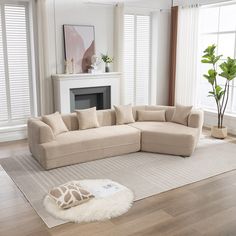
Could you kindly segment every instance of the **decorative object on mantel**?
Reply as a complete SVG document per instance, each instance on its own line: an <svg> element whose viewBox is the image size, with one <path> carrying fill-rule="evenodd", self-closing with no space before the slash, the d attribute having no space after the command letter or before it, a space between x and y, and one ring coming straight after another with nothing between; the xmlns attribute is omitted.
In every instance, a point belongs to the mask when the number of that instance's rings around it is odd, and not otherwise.
<svg viewBox="0 0 236 236"><path fill-rule="evenodd" d="M231 83L236 77L236 60L229 57L227 57L227 60L220 64L219 67L222 71L218 74L217 67L218 61L221 59L222 55L217 56L215 52L216 46L214 44L207 47L204 52L201 62L207 64L211 64L213 68L208 70L208 73L203 75L206 80L211 84L212 90L210 91L208 96L214 98L217 106L218 120L218 125L212 127L211 131L211 135L216 138L224 139L227 135L227 127L223 126L224 115L226 110L229 98ZM220 77L225 78L225 83L222 89L221 84L224 82L218 82Z"/></svg>
<svg viewBox="0 0 236 236"><path fill-rule="evenodd" d="M70 62L67 60L64 61L65 69L65 74L69 74L70 72L69 65L70 67Z"/></svg>
<svg viewBox="0 0 236 236"><path fill-rule="evenodd" d="M72 62L73 59L74 67L74 71L72 67L72 72L75 73L87 73L91 65L91 58L95 53L95 37L94 26L78 25L63 25L64 39L65 55L65 59Z"/></svg>
<svg viewBox="0 0 236 236"><path fill-rule="evenodd" d="M75 74L75 66L73 57L70 61L66 60L65 61L65 74Z"/></svg>
<svg viewBox="0 0 236 236"><path fill-rule="evenodd" d="M110 67L108 66L112 63L113 63L114 58L113 58L106 54L101 54L102 59L105 64L105 72L110 72Z"/></svg>
<svg viewBox="0 0 236 236"><path fill-rule="evenodd" d="M97 55L93 55L91 59L92 65L91 63L91 68L87 71L90 73L94 74L101 73L101 69L100 71L98 67L101 62L98 56Z"/></svg>
<svg viewBox="0 0 236 236"><path fill-rule="evenodd" d="M71 60L71 65L72 71L71 69L72 74L75 74L75 63L73 57Z"/></svg>

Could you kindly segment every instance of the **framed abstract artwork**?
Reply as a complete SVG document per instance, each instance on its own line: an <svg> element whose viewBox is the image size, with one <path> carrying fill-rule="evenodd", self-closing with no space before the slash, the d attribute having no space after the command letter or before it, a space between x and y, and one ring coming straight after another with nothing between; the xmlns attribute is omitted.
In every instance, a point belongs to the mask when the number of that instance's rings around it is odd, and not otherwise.
<svg viewBox="0 0 236 236"><path fill-rule="evenodd" d="M95 33L94 26L80 25L63 25L64 41L65 55L65 59L68 61L73 63L74 71L74 73L87 73L91 65L91 59L92 57L95 53Z"/></svg>

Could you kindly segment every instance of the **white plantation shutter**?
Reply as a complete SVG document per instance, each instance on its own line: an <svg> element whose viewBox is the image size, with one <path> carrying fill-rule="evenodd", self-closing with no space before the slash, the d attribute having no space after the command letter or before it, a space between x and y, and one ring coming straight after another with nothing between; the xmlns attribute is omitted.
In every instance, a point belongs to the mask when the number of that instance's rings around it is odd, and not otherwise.
<svg viewBox="0 0 236 236"><path fill-rule="evenodd" d="M30 50L29 16L28 15L28 5L24 3L8 4L0 4L1 10L0 37L2 36L0 40L0 68L1 72L0 77L0 82L1 86L0 91L0 96L1 100L0 107L0 121L1 126L7 125L24 124L28 118L33 114L32 103L32 84Z"/></svg>
<svg viewBox="0 0 236 236"><path fill-rule="evenodd" d="M8 120L8 113L7 102L6 87L5 68L4 61L4 57L3 40L2 23L1 24L2 14L2 7L0 4L0 122L4 122Z"/></svg>
<svg viewBox="0 0 236 236"><path fill-rule="evenodd" d="M133 15L125 15L124 24L124 66L125 94L125 98L124 100L126 104L130 103L134 104L134 89L135 83L134 79L135 75L134 70L135 62L134 58L135 54L135 16Z"/></svg>
<svg viewBox="0 0 236 236"><path fill-rule="evenodd" d="M137 39L136 60L136 104L140 105L144 104L144 105L149 103L149 93L150 71L150 17L148 16L137 16L137 36L136 41Z"/></svg>
<svg viewBox="0 0 236 236"><path fill-rule="evenodd" d="M131 103L135 105L140 105L149 104L150 78L150 20L150 16L146 15L125 15L124 22L124 60L124 70L125 96L124 103Z"/></svg>

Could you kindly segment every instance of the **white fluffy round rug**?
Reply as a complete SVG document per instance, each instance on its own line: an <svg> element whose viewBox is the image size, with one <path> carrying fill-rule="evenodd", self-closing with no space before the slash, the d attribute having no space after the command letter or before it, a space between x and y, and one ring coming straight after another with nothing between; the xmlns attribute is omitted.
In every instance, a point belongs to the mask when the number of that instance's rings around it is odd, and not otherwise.
<svg viewBox="0 0 236 236"><path fill-rule="evenodd" d="M121 215L127 212L131 207L133 202L134 196L132 191L126 187L116 182L106 179L100 179L96 180L84 180L78 181L81 187L89 191L96 197L85 203L65 210L58 207L53 199L47 195L44 199L44 205L47 211L52 215L57 218L64 220L78 223L83 222L102 221L116 217Z"/></svg>

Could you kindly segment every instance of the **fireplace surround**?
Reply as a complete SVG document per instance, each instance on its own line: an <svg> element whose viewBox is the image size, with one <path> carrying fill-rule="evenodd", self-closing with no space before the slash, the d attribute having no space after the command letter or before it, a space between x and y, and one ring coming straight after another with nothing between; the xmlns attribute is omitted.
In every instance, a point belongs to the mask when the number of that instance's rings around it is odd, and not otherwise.
<svg viewBox="0 0 236 236"><path fill-rule="evenodd" d="M117 72L109 72L111 73L91 74L87 73L81 74L60 74L52 75L53 82L54 98L54 110L62 113L70 113L74 111L74 109L80 109L87 108L96 104L97 109L105 109L110 108L114 105L118 105L121 103L120 88L120 84L121 74ZM96 96L94 91L88 91L97 89ZM105 91L102 91L102 87L106 87ZM105 100L103 99L107 100L102 102L102 105L100 100ZM79 97L80 102L76 101ZM110 96L110 100L106 98ZM103 92L103 95L99 94Z"/></svg>

